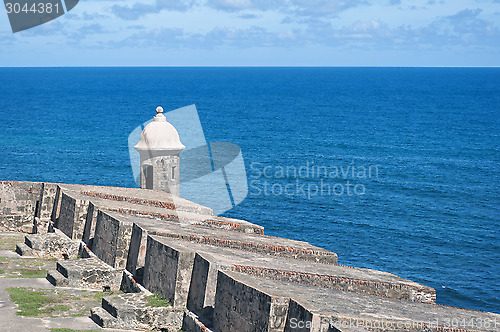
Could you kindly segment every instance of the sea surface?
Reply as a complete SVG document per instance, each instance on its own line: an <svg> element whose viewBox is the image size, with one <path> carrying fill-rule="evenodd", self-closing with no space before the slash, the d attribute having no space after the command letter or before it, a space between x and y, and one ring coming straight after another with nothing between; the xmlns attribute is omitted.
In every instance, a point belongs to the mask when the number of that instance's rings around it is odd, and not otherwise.
<svg viewBox="0 0 500 332"><path fill-rule="evenodd" d="M132 130L153 116L156 106L162 105L166 111L196 103L206 139L212 142L231 142L240 145L248 174L249 193L246 200L224 214L264 226L267 234L307 241L338 253L339 263L391 272L436 288L437 303L500 313L500 139L500 68L0 68L0 179L60 182L135 187L129 159L127 138Z"/></svg>

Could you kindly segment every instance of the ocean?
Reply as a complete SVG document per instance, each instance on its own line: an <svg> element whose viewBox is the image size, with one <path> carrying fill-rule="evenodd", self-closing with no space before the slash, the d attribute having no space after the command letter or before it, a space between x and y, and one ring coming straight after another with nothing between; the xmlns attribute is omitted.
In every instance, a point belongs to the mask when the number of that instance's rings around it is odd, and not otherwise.
<svg viewBox="0 0 500 332"><path fill-rule="evenodd" d="M56 182L135 187L129 159L127 138L130 132L153 116L156 106L163 105L165 111L196 104L206 139L211 142L233 142L241 148L248 176L249 194L243 202L224 214L264 226L267 234L307 241L338 253L341 264L387 271L435 288L437 292L437 303L500 313L500 191L499 145L500 117L500 68L0 68L0 179Z"/></svg>

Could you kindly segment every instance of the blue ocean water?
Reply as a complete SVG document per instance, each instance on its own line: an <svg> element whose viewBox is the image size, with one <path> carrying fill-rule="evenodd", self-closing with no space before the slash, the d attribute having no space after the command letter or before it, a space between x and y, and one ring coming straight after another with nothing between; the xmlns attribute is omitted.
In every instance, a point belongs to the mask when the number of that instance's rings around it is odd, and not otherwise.
<svg viewBox="0 0 500 332"><path fill-rule="evenodd" d="M242 203L225 214L265 226L267 234L303 240L339 253L339 263L387 271L436 288L438 303L500 313L500 194L499 190L500 68L0 68L0 179L44 181L135 187L128 155L127 137L132 130L153 116L157 104L169 110L196 103L207 141L231 141L241 147L248 174L250 194Z"/></svg>

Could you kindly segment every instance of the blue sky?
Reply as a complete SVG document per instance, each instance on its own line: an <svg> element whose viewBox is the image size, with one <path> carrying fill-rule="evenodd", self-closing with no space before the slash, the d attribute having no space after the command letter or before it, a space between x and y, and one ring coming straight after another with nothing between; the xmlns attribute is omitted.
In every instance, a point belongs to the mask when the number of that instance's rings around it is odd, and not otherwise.
<svg viewBox="0 0 500 332"><path fill-rule="evenodd" d="M15 34L11 30L5 10L0 10L0 66L268 66L500 66L500 0L438 0L420 1L388 0L134 0L81 0L73 10L52 22Z"/></svg>

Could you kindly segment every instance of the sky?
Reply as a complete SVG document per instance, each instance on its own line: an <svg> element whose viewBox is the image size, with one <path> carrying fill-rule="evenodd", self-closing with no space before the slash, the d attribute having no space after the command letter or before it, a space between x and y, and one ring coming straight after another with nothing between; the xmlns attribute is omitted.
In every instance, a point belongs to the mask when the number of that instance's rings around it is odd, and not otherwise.
<svg viewBox="0 0 500 332"><path fill-rule="evenodd" d="M73 10L50 22L18 33L12 33L5 9L0 8L0 66L500 66L500 0L295 0L81 0Z"/></svg>

